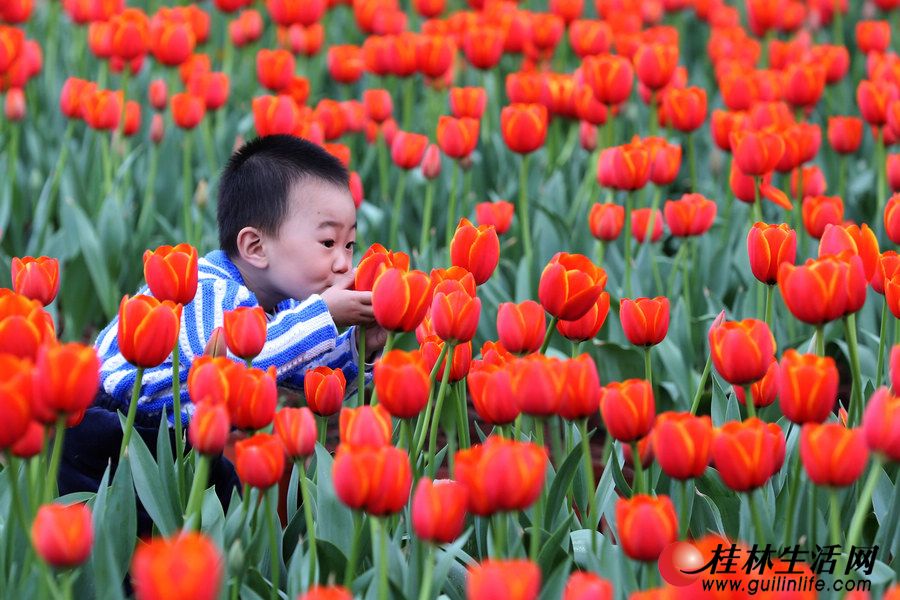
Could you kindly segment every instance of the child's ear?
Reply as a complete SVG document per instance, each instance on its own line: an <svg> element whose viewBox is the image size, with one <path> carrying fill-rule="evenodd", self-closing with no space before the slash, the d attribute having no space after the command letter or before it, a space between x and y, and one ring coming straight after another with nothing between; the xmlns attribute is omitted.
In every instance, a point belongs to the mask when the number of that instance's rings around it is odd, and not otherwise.
<svg viewBox="0 0 900 600"><path fill-rule="evenodd" d="M240 257L245 261L256 268L263 269L268 268L268 257L266 253L266 248L259 230L253 227L245 227L238 232L237 237L237 247Z"/></svg>

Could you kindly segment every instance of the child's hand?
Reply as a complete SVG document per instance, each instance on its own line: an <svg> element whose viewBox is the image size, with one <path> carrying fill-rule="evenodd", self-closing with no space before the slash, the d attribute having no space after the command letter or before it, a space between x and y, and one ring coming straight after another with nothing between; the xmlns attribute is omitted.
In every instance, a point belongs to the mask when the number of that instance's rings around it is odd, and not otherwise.
<svg viewBox="0 0 900 600"><path fill-rule="evenodd" d="M374 314L372 304L372 293L368 291L357 291L349 288L353 287L354 280L352 276L341 278L331 287L325 290L321 295L327 306L336 326L359 325L369 326L375 324Z"/></svg>
<svg viewBox="0 0 900 600"><path fill-rule="evenodd" d="M376 324L365 328L366 354L367 354L366 361L371 363L384 347L386 343L388 335L388 331L379 325Z"/></svg>

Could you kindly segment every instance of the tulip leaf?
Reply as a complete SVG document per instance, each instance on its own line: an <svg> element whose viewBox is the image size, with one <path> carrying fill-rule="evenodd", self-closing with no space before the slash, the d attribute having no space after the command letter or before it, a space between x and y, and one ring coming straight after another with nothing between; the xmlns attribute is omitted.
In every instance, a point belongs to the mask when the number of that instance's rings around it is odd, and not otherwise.
<svg viewBox="0 0 900 600"><path fill-rule="evenodd" d="M130 458L126 455L119 463L110 488L105 511L105 532L108 537L109 549L116 560L116 570L113 572L120 581L129 568L137 535L137 525L136 502L133 483Z"/></svg>
<svg viewBox="0 0 900 600"><path fill-rule="evenodd" d="M713 512L714 523L723 530L724 534L730 537L737 537L740 526L740 499L722 483L717 471L710 466L701 477L695 480L698 497L706 502ZM703 503L695 506L695 515L701 516ZM705 531L702 522L691 528L696 531Z"/></svg>
<svg viewBox="0 0 900 600"><path fill-rule="evenodd" d="M578 469L582 464L582 449L579 445L574 447L564 461L558 472L553 476L548 495L543 522L547 525L552 527L555 523L559 514L564 508L566 494Z"/></svg>
<svg viewBox="0 0 900 600"><path fill-rule="evenodd" d="M438 593L442 588L453 565L459 565L461 560L468 563L475 561L463 552L463 548L473 533L473 529L470 527L458 538L453 543L437 548L434 554L435 565L433 573L432 590Z"/></svg>
<svg viewBox="0 0 900 600"><path fill-rule="evenodd" d="M531 281L532 267L527 259L523 257L520 261L517 269L515 291L515 302L522 302L532 298L532 285Z"/></svg>
<svg viewBox="0 0 900 600"><path fill-rule="evenodd" d="M225 517L222 505L214 487L211 487L204 492L201 510L202 511L201 528L202 532L209 536L219 547L224 547L225 537L224 531L225 523Z"/></svg>
<svg viewBox="0 0 900 600"><path fill-rule="evenodd" d="M167 497L164 487L159 474L159 468L140 435L135 434L131 436L127 452L133 462L133 473L135 489L148 514L164 536L172 535L180 526L181 516L173 512L171 499ZM119 413L122 422L124 427L124 416Z"/></svg>
<svg viewBox="0 0 900 600"><path fill-rule="evenodd" d="M570 573L572 562L572 558L567 556L554 570L550 576L543 580L539 600L555 600L563 597L563 592L567 582Z"/></svg>
<svg viewBox="0 0 900 600"><path fill-rule="evenodd" d="M157 442L156 455L159 468L159 475L165 496L169 502L169 508L173 514L182 514L186 498L182 501L179 495L175 463L171 446L170 431L166 411L162 411L157 435ZM188 457L183 459L185 467L192 461L187 458L199 456L195 453L190 453ZM190 489L192 478L188 479L185 473L186 489Z"/></svg>
<svg viewBox="0 0 900 600"><path fill-rule="evenodd" d="M318 487L316 491L316 523L319 528L317 532L317 540L323 540L333 543L346 557L350 554L354 526L351 510L338 500L333 486L332 475L333 458L323 446L317 445L315 450L318 463Z"/></svg>
<svg viewBox="0 0 900 600"><path fill-rule="evenodd" d="M541 550L538 557L538 564L545 576L547 575L557 562L559 555L566 553L571 542L568 535L574 518L574 513L570 512L568 516L552 534L543 542ZM561 545L565 539L566 545Z"/></svg>
<svg viewBox="0 0 900 600"><path fill-rule="evenodd" d="M617 487L625 497L630 497L632 494L631 486L627 482L622 471L622 464L618 461L622 460L624 463L624 456L621 451L615 450L610 454L609 461L611 467L612 475Z"/></svg>
<svg viewBox="0 0 900 600"><path fill-rule="evenodd" d="M300 470L294 462L291 469L291 475L287 489L286 500L286 515L289 523L293 520L294 516L298 511L299 479L299 474Z"/></svg>
<svg viewBox="0 0 900 600"><path fill-rule="evenodd" d="M70 197L65 197L62 208L64 220L69 223L73 223L78 235L79 241L91 279L94 284L97 297L106 318L111 318L116 314L118 306L118 288L114 286L108 270L106 254L101 247L98 234L81 208Z"/></svg>

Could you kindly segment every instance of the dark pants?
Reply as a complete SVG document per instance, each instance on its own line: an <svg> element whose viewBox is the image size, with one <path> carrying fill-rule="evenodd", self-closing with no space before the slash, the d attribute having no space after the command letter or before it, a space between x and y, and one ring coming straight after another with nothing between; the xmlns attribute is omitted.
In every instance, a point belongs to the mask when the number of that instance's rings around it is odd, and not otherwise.
<svg viewBox="0 0 900 600"><path fill-rule="evenodd" d="M66 430L58 479L59 495L82 491L97 492L107 466L111 462L111 480L117 466L123 434L115 401L108 395L102 392L96 397L94 406L89 408L80 424ZM226 513L234 489L240 490L240 483L232 463L220 455L210 462L209 483L213 485ZM141 437L155 458L160 419L147 417L137 413L133 432ZM152 534L152 521L138 497L137 510L138 536L145 537ZM174 455L174 430L170 429L170 444Z"/></svg>

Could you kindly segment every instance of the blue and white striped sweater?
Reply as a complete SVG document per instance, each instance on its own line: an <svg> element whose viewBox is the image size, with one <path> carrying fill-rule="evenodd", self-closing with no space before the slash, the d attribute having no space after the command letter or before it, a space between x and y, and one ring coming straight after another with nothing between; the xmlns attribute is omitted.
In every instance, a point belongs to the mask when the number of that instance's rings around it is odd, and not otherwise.
<svg viewBox="0 0 900 600"><path fill-rule="evenodd" d="M260 355L253 360L253 367L264 369L275 365L279 385L302 390L304 371L322 365L342 369L348 383L347 396L355 392L358 369L353 327L340 335L321 296L313 295L303 301L288 299L278 305L268 324L267 340ZM187 423L194 411L186 387L187 374L194 357L201 356L214 329L223 325L224 311L243 306L258 306L256 296L245 286L238 270L221 249L210 253L198 260L198 286L195 300L183 307L179 344L182 422ZM136 368L122 358L117 341L118 316L98 336L95 346L102 361L100 376L102 389L121 404L123 410L127 410L136 376ZM145 371L137 410L146 416L158 418L163 410L167 411L169 422L173 424L172 362L171 355L162 365ZM150 294L148 287L144 285L137 294ZM367 371L366 380L371 381L371 373ZM229 353L229 358L238 359Z"/></svg>

